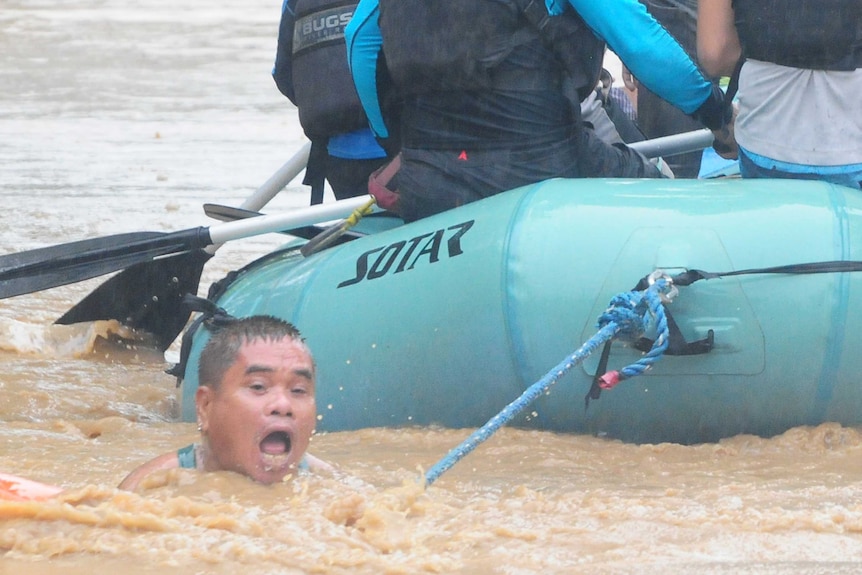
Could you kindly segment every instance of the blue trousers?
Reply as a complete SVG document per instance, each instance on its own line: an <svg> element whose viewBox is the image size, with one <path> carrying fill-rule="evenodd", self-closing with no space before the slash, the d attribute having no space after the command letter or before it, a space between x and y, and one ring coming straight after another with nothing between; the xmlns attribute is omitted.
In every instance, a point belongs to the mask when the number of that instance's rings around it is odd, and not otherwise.
<svg viewBox="0 0 862 575"><path fill-rule="evenodd" d="M782 162L760 156L739 148L740 173L743 178L769 178L815 180L821 180L862 190L862 163L848 166L807 166Z"/></svg>

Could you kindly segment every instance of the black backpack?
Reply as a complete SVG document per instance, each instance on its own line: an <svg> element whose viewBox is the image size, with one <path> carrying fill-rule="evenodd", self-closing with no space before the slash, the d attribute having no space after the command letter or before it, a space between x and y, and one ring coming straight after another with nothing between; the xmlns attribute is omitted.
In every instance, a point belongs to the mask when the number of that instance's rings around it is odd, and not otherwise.
<svg viewBox="0 0 862 575"><path fill-rule="evenodd" d="M745 57L796 68L847 71L862 67L862 0L732 0L737 29Z"/></svg>
<svg viewBox="0 0 862 575"><path fill-rule="evenodd" d="M300 124L308 137L313 141L367 127L368 123L354 86L348 66L344 31L351 18L357 3L353 1L335 0L296 0L292 10L289 5L283 13L279 32L277 58L273 75L279 88L298 108Z"/></svg>

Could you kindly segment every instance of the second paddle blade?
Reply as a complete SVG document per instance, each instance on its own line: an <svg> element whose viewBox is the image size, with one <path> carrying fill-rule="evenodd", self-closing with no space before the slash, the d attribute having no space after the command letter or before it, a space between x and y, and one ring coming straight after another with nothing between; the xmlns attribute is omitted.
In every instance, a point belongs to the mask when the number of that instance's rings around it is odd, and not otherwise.
<svg viewBox="0 0 862 575"><path fill-rule="evenodd" d="M158 347L162 350L167 349L184 327L190 314L182 305L182 298L186 293L197 294L201 275L205 262L212 256L202 249L194 251L135 264L105 282L62 316L55 323L65 325L83 322L114 319L126 326L149 333L155 338Z"/></svg>

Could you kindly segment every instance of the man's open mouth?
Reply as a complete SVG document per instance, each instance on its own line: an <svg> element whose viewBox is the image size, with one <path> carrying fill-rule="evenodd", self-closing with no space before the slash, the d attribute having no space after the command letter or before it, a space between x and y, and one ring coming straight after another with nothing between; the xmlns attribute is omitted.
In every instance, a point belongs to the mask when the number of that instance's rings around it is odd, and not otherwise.
<svg viewBox="0 0 862 575"><path fill-rule="evenodd" d="M289 435L283 431L277 431L269 434L260 442L260 451L264 454L273 456L284 455L290 453L292 441Z"/></svg>

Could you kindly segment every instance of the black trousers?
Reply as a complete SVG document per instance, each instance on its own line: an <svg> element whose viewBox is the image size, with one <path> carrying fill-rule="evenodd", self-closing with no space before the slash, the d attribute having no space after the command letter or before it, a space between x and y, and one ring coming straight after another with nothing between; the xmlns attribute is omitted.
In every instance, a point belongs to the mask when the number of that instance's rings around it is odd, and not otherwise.
<svg viewBox="0 0 862 575"><path fill-rule="evenodd" d="M488 197L507 190L552 178L605 177L660 178L661 174L648 160L630 148L609 145L588 129L582 129L564 140L546 145L514 149L475 150L469 149L429 150L406 148L402 149L402 166L398 176L398 186L401 196L401 216L408 222Z"/></svg>

